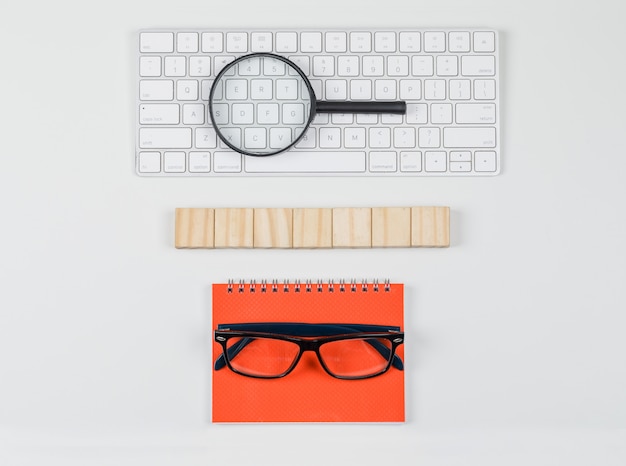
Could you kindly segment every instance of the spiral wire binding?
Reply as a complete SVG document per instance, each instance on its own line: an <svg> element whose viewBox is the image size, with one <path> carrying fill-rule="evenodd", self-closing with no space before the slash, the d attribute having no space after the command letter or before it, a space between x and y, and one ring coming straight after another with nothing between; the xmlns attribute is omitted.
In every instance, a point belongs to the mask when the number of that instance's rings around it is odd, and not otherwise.
<svg viewBox="0 0 626 466"><path fill-rule="evenodd" d="M380 291L391 292L391 281L385 278L382 282L378 279L369 280L363 278L360 282L356 279L351 279L347 283L345 279L329 279L325 281L321 279L315 281L308 279L303 280L298 279L291 282L287 279L282 280L274 279L270 281L263 279L259 281L253 279L248 281L242 279L238 280L230 279L227 282L227 293L233 293L236 287L237 293L243 293L247 291L254 294L258 291L265 293L269 290L274 293L282 292L287 294L292 290L296 293L304 292L309 293L316 291L319 293L323 292L325 285L328 292L333 293L338 290L341 294L349 290L352 294L359 291L364 293L370 290L376 293Z"/></svg>

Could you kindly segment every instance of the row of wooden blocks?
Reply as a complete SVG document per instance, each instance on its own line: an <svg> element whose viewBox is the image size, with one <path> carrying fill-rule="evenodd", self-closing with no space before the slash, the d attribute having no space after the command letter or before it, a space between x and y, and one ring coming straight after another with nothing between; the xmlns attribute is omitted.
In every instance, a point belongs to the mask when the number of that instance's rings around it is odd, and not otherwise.
<svg viewBox="0 0 626 466"><path fill-rule="evenodd" d="M375 207L370 208L176 208L175 248L361 248L384 247L449 247L449 207Z"/></svg>

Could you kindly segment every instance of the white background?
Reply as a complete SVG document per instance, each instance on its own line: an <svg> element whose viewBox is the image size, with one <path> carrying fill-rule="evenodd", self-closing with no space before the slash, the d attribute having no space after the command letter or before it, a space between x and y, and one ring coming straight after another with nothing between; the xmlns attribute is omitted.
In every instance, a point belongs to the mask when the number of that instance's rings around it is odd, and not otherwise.
<svg viewBox="0 0 626 466"><path fill-rule="evenodd" d="M626 269L625 40L623 25L626 9L622 1L385 0L247 1L172 0L85 2L3 1L0 7L0 144L0 465L164 465L333 464L514 465L623 466L626 462ZM136 32L140 28L229 27L490 27L501 31L502 175L493 178L465 179L350 178L144 179L133 172ZM214 425L210 424L210 284L232 278L319 278L386 278L406 284L406 355L407 423L400 425ZM277 250L174 250L173 245L174 208L182 206L280 207L387 206L396 205L450 205L452 246L448 249L283 251Z"/></svg>

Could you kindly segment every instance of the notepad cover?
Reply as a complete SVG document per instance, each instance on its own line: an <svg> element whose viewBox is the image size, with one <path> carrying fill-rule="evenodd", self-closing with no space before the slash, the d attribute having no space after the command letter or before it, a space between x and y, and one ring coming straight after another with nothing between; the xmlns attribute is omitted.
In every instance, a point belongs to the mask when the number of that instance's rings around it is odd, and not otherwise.
<svg viewBox="0 0 626 466"><path fill-rule="evenodd" d="M331 377L321 367L314 353L305 351L296 369L285 377L276 379L257 379L239 375L226 368L212 372L212 422L403 422L405 418L404 395L404 372L392 367L381 376L360 380L342 380ZM399 326L403 330L403 284L391 284L387 287L359 284L354 286L346 285L341 292L339 285L314 284L310 287L282 283L275 286L213 284L212 291L213 329L224 323L265 322L351 323ZM213 363L222 353L221 345L213 341ZM404 345L400 345L395 352L404 362Z"/></svg>

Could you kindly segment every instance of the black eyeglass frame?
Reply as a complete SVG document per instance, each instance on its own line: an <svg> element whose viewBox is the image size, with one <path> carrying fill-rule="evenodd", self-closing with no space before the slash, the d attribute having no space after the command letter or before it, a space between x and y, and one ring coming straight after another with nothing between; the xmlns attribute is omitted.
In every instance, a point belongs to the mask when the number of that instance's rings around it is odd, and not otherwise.
<svg viewBox="0 0 626 466"><path fill-rule="evenodd" d="M313 351L325 372L335 378L345 380L361 380L378 376L388 371L392 365L398 369L403 370L402 360L395 353L398 346L404 342L404 333L397 327L374 326L355 324L294 324L294 329L312 326L302 334L315 328L332 327L339 329L345 329L350 333L343 333L325 336L299 336L272 332L236 329L232 327L256 326L254 324L226 324L218 326L214 333L214 340L222 346L222 354L215 363L215 371L227 366L233 372L243 376L262 379L273 379L285 377L295 369L305 351ZM334 374L325 364L319 350L322 345L331 342L352 339L384 339L390 342L391 348L384 346L384 350L390 352L385 367L377 372L363 376L346 376ZM239 351L254 338L274 339L291 342L298 345L299 351L288 369L277 375L255 375L242 372L232 366L230 359L237 355ZM233 351L233 346L228 349L228 341L232 338L252 339L243 343ZM374 328L387 329L382 331L358 331L359 328ZM281 329L290 324L279 323ZM273 324L258 324L267 327Z"/></svg>

